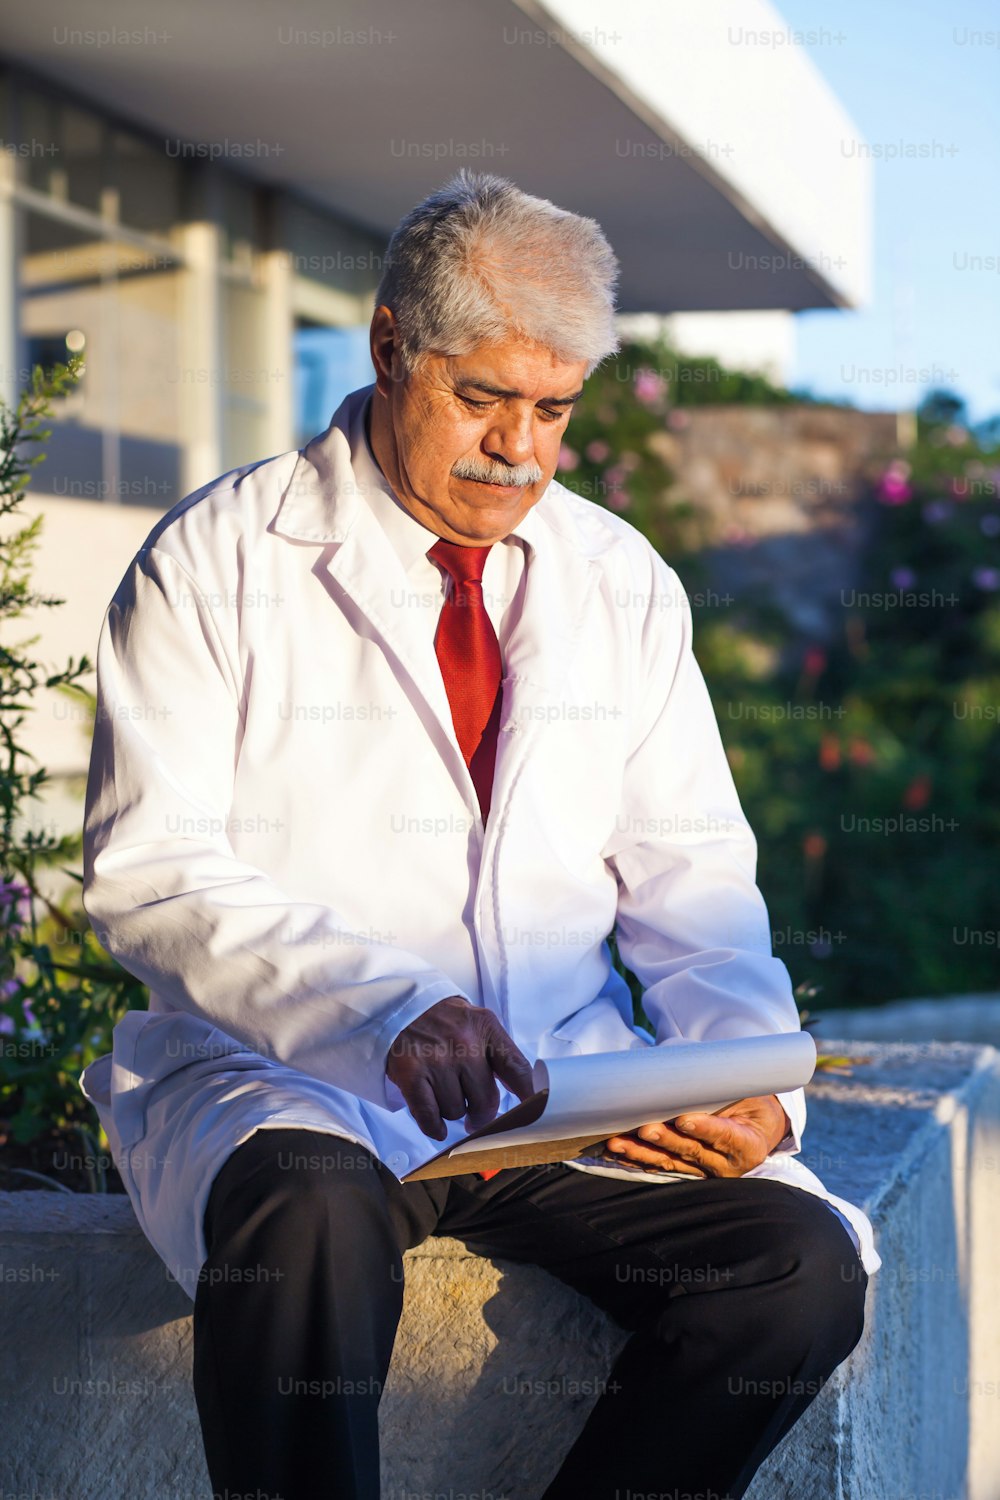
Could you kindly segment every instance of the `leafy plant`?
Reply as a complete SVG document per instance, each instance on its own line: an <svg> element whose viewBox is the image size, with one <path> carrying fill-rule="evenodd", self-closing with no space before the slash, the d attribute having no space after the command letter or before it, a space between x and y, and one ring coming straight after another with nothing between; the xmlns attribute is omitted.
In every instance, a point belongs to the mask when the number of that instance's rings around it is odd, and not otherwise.
<svg viewBox="0 0 1000 1500"><path fill-rule="evenodd" d="M90 1128L92 1109L78 1087L79 1075L90 1061L110 1048L113 1025L127 1009L145 1004L143 987L104 951L91 930L81 904L65 910L39 888L38 870L59 865L68 878L81 885L80 874L62 864L80 855L83 832L58 836L44 826L31 826L30 803L39 800L49 775L20 740L20 732L42 689L63 693L82 706L85 722L93 723L95 699L78 680L92 668L87 656L69 660L64 670L52 672L30 652L40 636L10 643L10 625L34 607L55 607L66 601L32 591L29 578L43 520L40 515L14 529L0 528L0 723L0 1035L0 1138L24 1144L53 1129L78 1132L90 1160L100 1159ZM0 517L15 516L51 430L44 426L54 402L69 393L82 373L82 359L75 357L48 370L35 366L30 384L13 410L0 402ZM105 1185L100 1170L91 1177L95 1188Z"/></svg>

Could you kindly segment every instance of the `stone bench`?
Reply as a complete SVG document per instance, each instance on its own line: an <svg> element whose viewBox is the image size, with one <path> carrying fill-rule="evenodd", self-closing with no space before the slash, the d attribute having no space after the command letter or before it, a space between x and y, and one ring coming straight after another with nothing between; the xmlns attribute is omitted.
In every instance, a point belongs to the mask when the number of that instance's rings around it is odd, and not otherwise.
<svg viewBox="0 0 1000 1500"><path fill-rule="evenodd" d="M871 1279L865 1337L755 1478L747 1500L996 1500L1000 1492L1000 1300L994 1286L1000 1238L1000 1058L994 1048L959 1044L869 1045L854 1041L843 1049L866 1058L849 1077L819 1074L808 1090L809 1116L802 1157L834 1191L864 1206L874 1222L883 1267ZM0 1386L3 1413L0 1496L49 1500L211 1500L191 1384L191 1303L144 1239L126 1198L43 1191L0 1194L0 1278L4 1312ZM385 1499L537 1500L593 1405L625 1334L591 1305L540 1269L483 1260L455 1241L433 1238L407 1254L404 1312L380 1413Z"/></svg>

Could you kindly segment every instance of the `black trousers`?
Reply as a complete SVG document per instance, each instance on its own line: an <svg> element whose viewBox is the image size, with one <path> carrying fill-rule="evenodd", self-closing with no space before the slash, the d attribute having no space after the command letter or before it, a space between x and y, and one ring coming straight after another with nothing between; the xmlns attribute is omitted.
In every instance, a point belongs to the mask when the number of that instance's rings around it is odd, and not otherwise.
<svg viewBox="0 0 1000 1500"><path fill-rule="evenodd" d="M820 1198L783 1183L751 1178L703 1179L652 1186L587 1174L563 1165L504 1170L488 1181L471 1174L402 1185L369 1151L343 1139L306 1129L260 1129L229 1156L213 1183L204 1219L208 1258L196 1288L194 1311L194 1388L209 1472L216 1496L262 1495L275 1500L379 1500L378 1407L402 1306L402 1252L434 1234L454 1236L475 1252L540 1265L593 1300L631 1333L595 1407L543 1500L620 1500L626 1493L739 1499L761 1463L861 1337L867 1276L846 1229Z"/></svg>

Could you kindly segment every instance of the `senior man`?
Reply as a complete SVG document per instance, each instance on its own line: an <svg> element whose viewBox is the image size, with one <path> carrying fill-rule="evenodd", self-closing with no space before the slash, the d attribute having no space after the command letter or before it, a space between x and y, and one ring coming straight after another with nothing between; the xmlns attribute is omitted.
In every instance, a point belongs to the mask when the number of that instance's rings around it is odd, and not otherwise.
<svg viewBox="0 0 1000 1500"><path fill-rule="evenodd" d="M741 1100L718 1113L655 1121L575 1161L401 1183L407 1171L525 1095L534 1059L792 1030L800 1025L787 971L772 954L755 855L691 643L691 613L678 577L628 522L554 482L561 441L588 374L614 349L615 256L598 226L493 176L462 173L406 215L393 236L370 330L375 385L353 393L306 448L234 471L179 502L154 527L111 600L98 643L98 710L85 812L85 906L104 945L151 988L149 1011L128 1013L81 1083L100 1113L144 1233L194 1301L194 1384L208 1467L217 1493L375 1500L379 1487L377 1409L402 1304L402 1252L434 1233L457 1236L476 1252L539 1264L604 1307L632 1335L545 1500L609 1500L626 1493L743 1495L756 1469L861 1336L867 1275L880 1264L867 1218L797 1161L805 1115L803 1091ZM639 1027L606 941L613 927L656 1034Z"/></svg>

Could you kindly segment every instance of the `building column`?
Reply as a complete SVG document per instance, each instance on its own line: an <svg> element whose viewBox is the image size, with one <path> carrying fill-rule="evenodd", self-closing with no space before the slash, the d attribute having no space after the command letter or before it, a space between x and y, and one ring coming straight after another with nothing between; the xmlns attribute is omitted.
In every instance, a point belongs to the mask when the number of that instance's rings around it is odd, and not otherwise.
<svg viewBox="0 0 1000 1500"><path fill-rule="evenodd" d="M184 496L218 476L221 470L223 379L224 371L220 271L221 249L221 228L218 215L209 211L192 220L177 225L171 237L185 263L180 276L178 317L179 329L178 412L181 437L180 494Z"/></svg>

